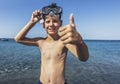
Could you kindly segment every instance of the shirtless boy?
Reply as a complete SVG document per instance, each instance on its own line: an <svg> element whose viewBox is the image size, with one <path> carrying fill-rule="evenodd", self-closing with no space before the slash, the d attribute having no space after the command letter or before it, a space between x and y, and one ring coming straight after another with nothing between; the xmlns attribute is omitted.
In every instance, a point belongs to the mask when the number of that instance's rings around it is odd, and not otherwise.
<svg viewBox="0 0 120 84"><path fill-rule="evenodd" d="M16 42L31 46L37 46L40 48L41 52L41 70L39 81L40 79L39 84L66 84L65 77L65 62L68 50L77 58L82 61L86 61L89 58L88 49L81 36L77 31L75 26L73 14L70 15L69 24L65 26L62 27L61 24L62 26L61 14L62 16L62 8L58 6L55 3L48 6L44 7L43 7L41 11L37 10L32 13L32 16L30 20L26 26L16 35L15 40ZM47 33L47 37L45 38L40 37L38 38L30 38L26 37L26 35L29 31L35 24L41 20L42 19L44 19L43 26ZM59 34L58 32L59 30Z"/></svg>

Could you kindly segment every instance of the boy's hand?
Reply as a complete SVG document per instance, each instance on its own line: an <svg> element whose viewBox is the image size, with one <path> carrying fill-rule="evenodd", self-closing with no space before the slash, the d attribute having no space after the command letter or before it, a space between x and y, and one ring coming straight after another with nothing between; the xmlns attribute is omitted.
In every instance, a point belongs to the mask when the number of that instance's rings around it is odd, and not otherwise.
<svg viewBox="0 0 120 84"><path fill-rule="evenodd" d="M41 12L39 10L35 10L32 14L31 20L33 23L37 23L42 17L41 16Z"/></svg>
<svg viewBox="0 0 120 84"><path fill-rule="evenodd" d="M75 26L73 14L71 14L70 17L70 24L60 28L59 31L60 29L60 34L61 38L60 38L64 44L71 43L77 43L81 41L82 43L82 38L78 32L76 31L76 27Z"/></svg>

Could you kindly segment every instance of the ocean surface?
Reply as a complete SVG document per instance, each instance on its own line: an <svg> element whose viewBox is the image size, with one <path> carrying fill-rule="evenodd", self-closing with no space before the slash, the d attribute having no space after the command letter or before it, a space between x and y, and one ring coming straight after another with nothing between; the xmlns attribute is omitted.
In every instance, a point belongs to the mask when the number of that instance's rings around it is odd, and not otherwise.
<svg viewBox="0 0 120 84"><path fill-rule="evenodd" d="M69 84L119 84L120 82L120 41L102 40L85 40L86 43L88 47L90 56L88 61L84 62L82 62L77 59L69 52L68 51L68 56L67 56L65 73L67 82ZM14 42L14 40L5 41L1 41L0 39L0 84L37 84L38 79L39 81L40 63L40 52L38 48L36 47L27 46Z"/></svg>

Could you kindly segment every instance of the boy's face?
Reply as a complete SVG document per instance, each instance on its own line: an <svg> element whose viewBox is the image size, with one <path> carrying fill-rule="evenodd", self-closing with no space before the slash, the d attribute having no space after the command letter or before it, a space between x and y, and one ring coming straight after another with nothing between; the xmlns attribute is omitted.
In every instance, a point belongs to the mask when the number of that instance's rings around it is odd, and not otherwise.
<svg viewBox="0 0 120 84"><path fill-rule="evenodd" d="M46 17L45 20L44 24L43 24L45 29L46 29L47 34L51 35L55 35L58 34L58 30L61 25L61 19L60 21L59 17Z"/></svg>

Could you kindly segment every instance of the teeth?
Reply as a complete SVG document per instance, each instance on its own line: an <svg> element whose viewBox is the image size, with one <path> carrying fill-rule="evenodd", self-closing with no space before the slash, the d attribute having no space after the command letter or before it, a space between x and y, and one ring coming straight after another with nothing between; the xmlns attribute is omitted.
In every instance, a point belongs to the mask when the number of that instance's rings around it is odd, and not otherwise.
<svg viewBox="0 0 120 84"><path fill-rule="evenodd" d="M53 28L49 28L49 30L56 30Z"/></svg>

